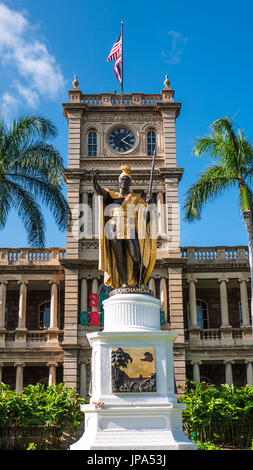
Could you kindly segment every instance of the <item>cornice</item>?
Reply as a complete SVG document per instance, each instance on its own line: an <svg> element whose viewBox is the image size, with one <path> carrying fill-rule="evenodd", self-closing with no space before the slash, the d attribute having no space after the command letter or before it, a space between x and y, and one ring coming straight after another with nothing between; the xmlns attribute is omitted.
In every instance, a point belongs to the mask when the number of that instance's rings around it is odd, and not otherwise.
<svg viewBox="0 0 253 470"><path fill-rule="evenodd" d="M150 104L140 104L136 105L132 104L124 104L102 105L98 104L94 105L82 102L68 102L62 103L63 113L66 118L68 117L68 112L98 112L107 113L108 111L119 112L136 112L141 113L159 111L157 112L166 111L174 111L177 118L179 116L182 104L181 102L175 102L171 101L162 103L162 102Z"/></svg>
<svg viewBox="0 0 253 470"><path fill-rule="evenodd" d="M179 181L181 180L184 170L183 168L163 167L154 170L154 176L158 177L167 178L175 178ZM68 168L64 170L67 178L72 179L83 179L90 174L90 169ZM119 173L119 169L110 168L106 169L102 168L98 170L101 177L112 176L118 177ZM137 168L139 169L132 168L131 173L136 177L141 176L145 176L150 177L150 168Z"/></svg>

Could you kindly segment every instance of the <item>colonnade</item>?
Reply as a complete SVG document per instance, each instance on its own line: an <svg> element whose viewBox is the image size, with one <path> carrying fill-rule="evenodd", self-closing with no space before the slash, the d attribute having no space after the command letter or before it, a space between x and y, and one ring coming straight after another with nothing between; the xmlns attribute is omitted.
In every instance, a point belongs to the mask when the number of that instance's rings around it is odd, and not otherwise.
<svg viewBox="0 0 253 470"><path fill-rule="evenodd" d="M19 286L19 296L18 319L18 325L16 330L20 340L22 337L22 333L26 332L27 296L28 280L20 280L22 281L17 281ZM57 330L58 304L58 286L61 281L55 280L51 280L53 281L48 281L51 287L50 308L50 326L48 332ZM5 323L6 301L6 293L7 289L8 281L0 281L0 330L5 330Z"/></svg>
<svg viewBox="0 0 253 470"><path fill-rule="evenodd" d="M230 328L229 319L229 310L228 306L227 285L230 279L226 278L218 278L217 281L219 283L220 293L221 320L221 328ZM246 327L250 326L250 318L248 301L247 282L249 282L249 278L243 277L238 278L240 289L241 308L242 314L242 326ZM199 279L193 278L186 280L189 285L189 302L190 322L191 328L197 328L197 317L196 294L196 285Z"/></svg>
<svg viewBox="0 0 253 470"><path fill-rule="evenodd" d="M233 385L233 370L232 366L236 363L236 361L232 359L227 359L223 361L222 362L225 368L225 383L229 385ZM251 360L248 359L243 362L246 366L246 381L249 386L253 386L253 359ZM201 379L200 370L200 366L202 365L202 361L198 360L194 360L190 362L193 367L193 381L197 383L200 383Z"/></svg>
<svg viewBox="0 0 253 470"><path fill-rule="evenodd" d="M217 278L217 282L219 286L220 296L220 303L221 321L219 339L220 337L221 344L233 345L234 341L232 333L232 328L229 321L229 317L228 294L227 289L229 284L229 280L226 276L221 278ZM241 328L243 341L246 340L247 345L249 339L252 343L252 330L250 324L250 313L249 309L247 283L251 280L247 277L240 276L237 280L240 291L241 313ZM189 328L190 338L190 344L201 345L200 334L200 329L197 323L197 300L196 287L198 284L198 279L192 277L187 280L189 287L189 302L190 324ZM238 361L232 357L233 358L226 358L226 354L222 361L217 358L217 364L223 363L224 367L225 382L230 385L233 384L233 365ZM249 386L253 386L253 359L245 358L244 363L246 366L246 381ZM200 368L202 361L200 360L191 360L193 379L197 383L199 383L201 379ZM212 336L210 336L210 340L212 340Z"/></svg>
<svg viewBox="0 0 253 470"><path fill-rule="evenodd" d="M26 365L25 362L19 361L21 362L16 362L12 364L16 369L16 383L15 387L16 393L20 393L22 391L23 387L24 369ZM48 372L48 384L49 386L55 384L56 384L56 371L58 364L57 362L47 362ZM5 362L0 362L0 382L2 381L3 377L3 367L8 364L3 363Z"/></svg>

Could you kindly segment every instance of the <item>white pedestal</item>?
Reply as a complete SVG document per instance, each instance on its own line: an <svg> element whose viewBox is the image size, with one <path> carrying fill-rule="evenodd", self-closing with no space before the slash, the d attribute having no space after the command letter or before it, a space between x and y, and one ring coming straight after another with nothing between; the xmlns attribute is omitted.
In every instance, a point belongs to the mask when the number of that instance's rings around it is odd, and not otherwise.
<svg viewBox="0 0 253 470"><path fill-rule="evenodd" d="M177 403L174 391L173 344L177 333L160 330L160 300L148 295L138 294L117 294L104 301L104 331L87 334L88 339L92 349L92 394L89 405L82 405L81 409L85 414L85 431L81 439L71 446L70 450L180 450L193 450L197 447L186 436L182 430L182 410L186 405ZM145 352L152 352L152 365L155 369L155 389L151 391L113 392L112 375L112 352L120 348L138 356L138 351ZM135 363L145 360L138 358Z"/></svg>

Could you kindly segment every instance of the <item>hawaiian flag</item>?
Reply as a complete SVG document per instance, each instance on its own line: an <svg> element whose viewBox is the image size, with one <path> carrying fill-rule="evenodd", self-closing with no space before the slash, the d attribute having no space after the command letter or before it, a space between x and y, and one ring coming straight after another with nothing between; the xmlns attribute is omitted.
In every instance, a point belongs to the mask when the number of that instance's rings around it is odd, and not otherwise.
<svg viewBox="0 0 253 470"><path fill-rule="evenodd" d="M120 33L115 42L107 59L107 62L112 61L117 61L115 62L114 71L115 75L119 83L123 82L122 81L122 34Z"/></svg>

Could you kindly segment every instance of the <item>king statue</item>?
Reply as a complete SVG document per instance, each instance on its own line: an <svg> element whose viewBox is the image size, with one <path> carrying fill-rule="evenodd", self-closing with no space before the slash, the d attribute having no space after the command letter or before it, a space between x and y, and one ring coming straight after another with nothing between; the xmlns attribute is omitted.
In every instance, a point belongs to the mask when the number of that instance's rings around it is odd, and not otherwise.
<svg viewBox="0 0 253 470"><path fill-rule="evenodd" d="M156 259L157 237L156 214L149 208L154 207L152 194L147 193L145 200L140 195L130 191L132 180L129 166L121 166L122 172L119 177L119 192L112 191L111 189L103 188L98 184L98 169L92 170L92 180L95 191L103 200L103 209L100 221L102 229L99 246L99 270L104 271L104 284L114 289L129 287L136 287L141 280L141 286L146 286L154 267Z"/></svg>

